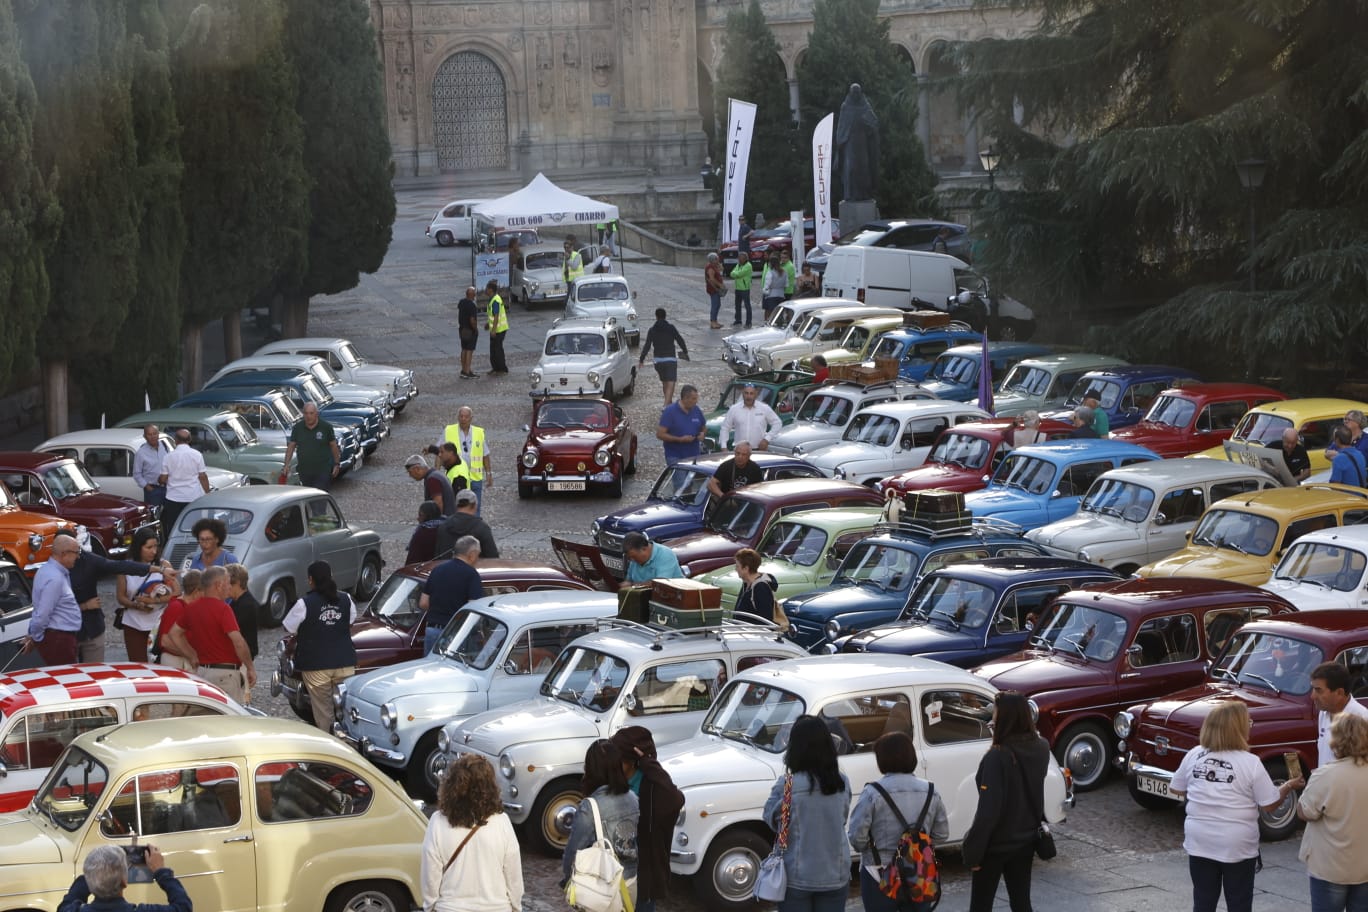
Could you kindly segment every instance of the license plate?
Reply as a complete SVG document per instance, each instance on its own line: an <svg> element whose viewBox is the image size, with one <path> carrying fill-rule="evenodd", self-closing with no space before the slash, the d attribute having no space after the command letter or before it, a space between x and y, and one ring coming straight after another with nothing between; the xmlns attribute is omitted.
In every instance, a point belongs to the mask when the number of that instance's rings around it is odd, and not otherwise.
<svg viewBox="0 0 1368 912"><path fill-rule="evenodd" d="M1143 775L1136 775L1136 787L1138 791L1156 795L1166 798L1171 798L1168 781Z"/></svg>
<svg viewBox="0 0 1368 912"><path fill-rule="evenodd" d="M547 491L584 491L586 486L584 481L549 481L547 484Z"/></svg>
<svg viewBox="0 0 1368 912"><path fill-rule="evenodd" d="M621 572L624 567L624 562L622 558L601 552L601 558L605 566L611 570Z"/></svg>

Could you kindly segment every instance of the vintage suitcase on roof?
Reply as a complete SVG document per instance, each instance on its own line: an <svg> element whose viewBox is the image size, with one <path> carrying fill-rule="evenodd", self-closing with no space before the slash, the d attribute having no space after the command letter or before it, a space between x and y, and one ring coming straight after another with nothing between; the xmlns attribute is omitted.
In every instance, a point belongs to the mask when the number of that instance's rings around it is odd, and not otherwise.
<svg viewBox="0 0 1368 912"><path fill-rule="evenodd" d="M945 514L962 513L965 509L965 500L962 492L932 489L923 491L909 492L904 499L905 509L914 514Z"/></svg>
<svg viewBox="0 0 1368 912"><path fill-rule="evenodd" d="M679 629L703 626L713 626L731 616L731 610L721 608L721 588L685 578L654 580L650 603L650 619L653 624Z"/></svg>

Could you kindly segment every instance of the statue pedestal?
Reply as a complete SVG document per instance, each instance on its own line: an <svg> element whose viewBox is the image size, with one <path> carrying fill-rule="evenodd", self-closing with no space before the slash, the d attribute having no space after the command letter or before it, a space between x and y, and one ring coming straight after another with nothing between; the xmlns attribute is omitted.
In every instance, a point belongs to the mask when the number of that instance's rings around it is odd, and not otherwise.
<svg viewBox="0 0 1368 912"><path fill-rule="evenodd" d="M838 206L838 215L840 222L842 235L850 235L866 223L880 219L875 200L842 200Z"/></svg>

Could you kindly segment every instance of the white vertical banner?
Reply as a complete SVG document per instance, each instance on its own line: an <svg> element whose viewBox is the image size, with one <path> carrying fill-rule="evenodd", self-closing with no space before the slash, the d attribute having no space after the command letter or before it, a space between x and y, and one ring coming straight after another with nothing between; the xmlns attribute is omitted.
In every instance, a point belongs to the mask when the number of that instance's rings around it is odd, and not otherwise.
<svg viewBox="0 0 1368 912"><path fill-rule="evenodd" d="M792 233L791 238L791 259L796 270L801 270L806 252L805 213L801 210L794 210L789 215Z"/></svg>
<svg viewBox="0 0 1368 912"><path fill-rule="evenodd" d="M815 235L814 245L819 246L832 243L831 188L831 163L834 115L829 113L819 123L814 131L812 142L812 156Z"/></svg>
<svg viewBox="0 0 1368 912"><path fill-rule="evenodd" d="M744 200L750 148L752 139L756 108L755 104L729 98L728 117L728 129L725 146L722 242L737 241L738 219L744 214Z"/></svg>

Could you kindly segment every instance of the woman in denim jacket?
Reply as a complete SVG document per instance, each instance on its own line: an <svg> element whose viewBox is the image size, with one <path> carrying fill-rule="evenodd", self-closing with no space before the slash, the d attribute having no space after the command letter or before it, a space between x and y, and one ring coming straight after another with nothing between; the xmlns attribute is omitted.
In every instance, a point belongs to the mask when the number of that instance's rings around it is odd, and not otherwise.
<svg viewBox="0 0 1368 912"><path fill-rule="evenodd" d="M624 869L624 875L633 891L638 865L637 830L639 811L638 797L630 791L618 748L605 738L590 745L585 758L585 769L581 784L581 792L588 797L580 802L564 854L562 888L567 883L574 868L574 859L580 849L590 846L595 840L595 823L588 799L593 799L598 806L603 831Z"/></svg>
<svg viewBox="0 0 1368 912"><path fill-rule="evenodd" d="M874 749L878 769L883 775L878 783L894 801L908 824L915 826L924 806L927 810L923 825L934 846L949 838L947 814L939 793L932 793L930 804L926 805L929 782L913 774L917 764L915 745L909 734L902 732L890 732L877 739ZM903 906L883 894L871 869L876 864L872 850L877 847L880 860L885 866L892 861L904 830L885 798L871 785L866 785L850 815L848 834L851 846L861 853L861 895L865 912L898 912Z"/></svg>
<svg viewBox="0 0 1368 912"><path fill-rule="evenodd" d="M803 714L793 724L784 762L789 773L778 778L764 807L764 818L775 832L779 831L786 777L793 777L788 847L784 855L787 890L785 898L777 904L779 912L840 912L844 909L849 877L849 849L845 829L851 793L848 781L840 771L831 733L821 719Z"/></svg>

